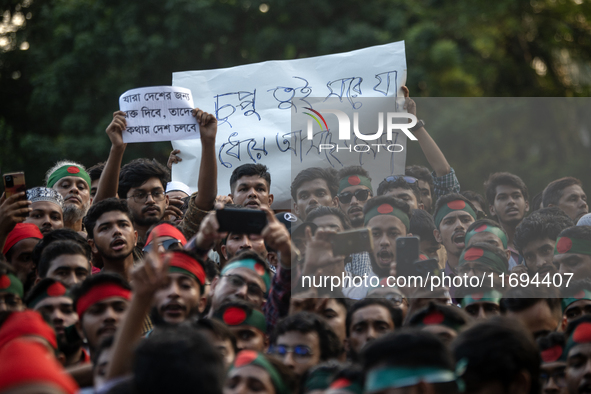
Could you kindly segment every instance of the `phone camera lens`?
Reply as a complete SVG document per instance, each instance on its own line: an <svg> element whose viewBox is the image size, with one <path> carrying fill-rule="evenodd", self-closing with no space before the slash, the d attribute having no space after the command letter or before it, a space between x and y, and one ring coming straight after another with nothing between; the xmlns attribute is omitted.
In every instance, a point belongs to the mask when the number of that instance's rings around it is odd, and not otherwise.
<svg viewBox="0 0 591 394"><path fill-rule="evenodd" d="M12 176L8 176L7 175L6 180L10 182L10 180L11 182L13 178L12 177Z"/></svg>

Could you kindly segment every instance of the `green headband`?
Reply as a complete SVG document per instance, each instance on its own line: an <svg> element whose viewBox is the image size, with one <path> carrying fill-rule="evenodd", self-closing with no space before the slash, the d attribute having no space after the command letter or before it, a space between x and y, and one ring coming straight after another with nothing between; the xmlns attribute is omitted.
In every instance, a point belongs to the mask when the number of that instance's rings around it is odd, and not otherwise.
<svg viewBox="0 0 591 394"><path fill-rule="evenodd" d="M263 280L266 286L265 293L266 295L270 291L270 287L271 281L270 276L265 267L262 263L258 262L253 259L245 259L243 260L235 261L223 268L221 274L224 275L229 271L233 269L242 267L247 268L253 271L259 275Z"/></svg>
<svg viewBox="0 0 591 394"><path fill-rule="evenodd" d="M232 305L222 308L214 313L213 317L221 321L228 326L239 326L246 325L254 327L265 333L267 332L267 325L265 317L261 311L250 308L250 314L248 309L240 305Z"/></svg>
<svg viewBox="0 0 591 394"><path fill-rule="evenodd" d="M478 247L467 247L462 253L459 260L459 267L469 262L480 262L488 266L498 273L501 274L508 274L508 268L507 263L498 256L492 252Z"/></svg>
<svg viewBox="0 0 591 394"><path fill-rule="evenodd" d="M466 296L462 299L461 304L462 308L463 308L474 303L481 302L491 302L496 304L500 304L500 300L502 299L502 293L496 290L492 290L482 293L474 293Z"/></svg>
<svg viewBox="0 0 591 394"><path fill-rule="evenodd" d="M352 381L346 378L340 378L333 381L330 385L327 390L335 390L346 391L355 394L363 394L363 387L359 381Z"/></svg>
<svg viewBox="0 0 591 394"><path fill-rule="evenodd" d="M369 188L373 194L373 190L370 179L362 175L352 175L347 177L343 178L339 181L339 186L338 193L341 193L341 191L348 187L361 185Z"/></svg>
<svg viewBox="0 0 591 394"><path fill-rule="evenodd" d="M470 240L472 236L478 233L484 232L488 232L498 236L501 240L504 248L507 249L508 245L508 241L506 236L502 229L498 227L486 224L482 224L482 225L472 230L465 235L465 245L468 245Z"/></svg>
<svg viewBox="0 0 591 394"><path fill-rule="evenodd" d="M445 216L452 212L460 210L464 211L468 213L476 220L477 216L473 209L463 200L459 199L457 200L451 201L442 206L437 212L434 219L435 225L438 230L441 222Z"/></svg>
<svg viewBox="0 0 591 394"><path fill-rule="evenodd" d="M393 388L398 388L412 386L417 384L422 381L428 383L436 383L453 382L457 380L457 376L453 371L441 368L433 367L412 368L396 367L385 367L371 370L367 375L365 386L365 393L371 393Z"/></svg>
<svg viewBox="0 0 591 394"><path fill-rule="evenodd" d="M401 210L389 204L385 203L378 206L371 208L365 215L364 225L367 226L368 222L374 217L381 215L388 215L396 217L402 221L405 226L408 232L410 225L410 221L408 215Z"/></svg>
<svg viewBox="0 0 591 394"><path fill-rule="evenodd" d="M557 255L557 254L572 253L578 254L591 255L591 241L573 238L565 237L559 237L556 242L554 254Z"/></svg>
<svg viewBox="0 0 591 394"><path fill-rule="evenodd" d="M86 171L80 167L76 165L64 165L53 172L49 177L47 183L47 187L51 188L61 179L65 177L71 176L78 177L84 179L90 188L91 182L90 177Z"/></svg>
<svg viewBox="0 0 591 394"><path fill-rule="evenodd" d="M22 283L17 277L10 273L0 276L0 292L5 293L9 293L17 295L22 299L24 296L24 288Z"/></svg>
<svg viewBox="0 0 591 394"><path fill-rule="evenodd" d="M433 309L413 316L413 322L411 325L414 327L423 327L433 325L441 325L452 329L458 332L465 323L465 322L458 319L453 316L443 313L441 310ZM417 321L414 319L421 319Z"/></svg>
<svg viewBox="0 0 591 394"><path fill-rule="evenodd" d="M589 343L591 342L591 322L585 321L579 323L568 338L563 352L566 358L568 358L568 354L571 349L578 344Z"/></svg>
<svg viewBox="0 0 591 394"><path fill-rule="evenodd" d="M320 368L312 372L308 377L305 382L304 387L304 391L307 392L316 390L320 390L324 391L329 387L331 379L334 374L334 371L331 371L324 368Z"/></svg>
<svg viewBox="0 0 591 394"><path fill-rule="evenodd" d="M27 308L34 309L36 305L45 299L49 297L66 297L71 298L68 289L60 282L56 282L50 285L39 295L28 303Z"/></svg>
<svg viewBox="0 0 591 394"><path fill-rule="evenodd" d="M290 391L283 381L280 375L273 365L261 354L255 351L249 350L242 350L236 357L232 367L230 370L249 365L254 365L263 368L269 375L276 390L276 394L289 394Z"/></svg>
<svg viewBox="0 0 591 394"><path fill-rule="evenodd" d="M569 305L577 301L582 300L591 300L591 291L587 290L581 290L581 291L573 295L572 297L568 298L563 298L561 303L562 305L562 309L563 313Z"/></svg>

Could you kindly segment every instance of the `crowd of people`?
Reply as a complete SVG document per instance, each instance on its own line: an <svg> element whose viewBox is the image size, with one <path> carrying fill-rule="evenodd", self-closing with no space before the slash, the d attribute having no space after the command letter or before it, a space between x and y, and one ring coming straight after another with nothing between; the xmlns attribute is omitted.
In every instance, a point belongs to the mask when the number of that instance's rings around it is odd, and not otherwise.
<svg viewBox="0 0 591 394"><path fill-rule="evenodd" d="M462 189L455 172L422 123L411 129L432 169L410 164L403 173L376 180L360 165L338 169L313 167L301 171L291 182L292 211L273 212L272 174L265 165L250 163L236 167L228 181L231 194L217 195L216 117L195 108L202 144L197 192L183 183L170 181L170 169L181 160L182 152L173 151L166 166L151 159L135 159L123 165L126 114L117 110L105 132L112 143L107 161L89 167L64 159L48 170L44 185L0 199L0 393L178 393L225 394L546 393L591 394L591 219L582 182L570 176L550 181L540 194L530 197L527 186L517 174L494 172L484 182L485 195ZM267 218L263 230L244 233L221 226L217 213L224 210L237 218L257 210ZM338 233L369 234L369 247L339 256ZM409 262L397 255L397 240L418 238L419 258ZM438 286L419 285L416 278L449 277ZM407 111L417 116L415 104L404 87ZM335 289L325 278L346 278Z"/></svg>

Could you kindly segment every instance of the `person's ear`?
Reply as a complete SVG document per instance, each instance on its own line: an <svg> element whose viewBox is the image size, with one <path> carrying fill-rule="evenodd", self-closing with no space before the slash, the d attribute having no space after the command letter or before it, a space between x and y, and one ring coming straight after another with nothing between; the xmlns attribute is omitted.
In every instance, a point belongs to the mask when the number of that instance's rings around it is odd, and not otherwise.
<svg viewBox="0 0 591 394"><path fill-rule="evenodd" d="M511 251L509 249L505 250L505 251L507 258L508 262L511 258Z"/></svg>
<svg viewBox="0 0 591 394"><path fill-rule="evenodd" d="M266 334L264 334L264 349L263 353L267 353L270 344L270 340L268 335Z"/></svg>
<svg viewBox="0 0 591 394"><path fill-rule="evenodd" d="M269 194L268 196L269 204L269 209L273 203L274 199L274 195L273 194Z"/></svg>
<svg viewBox="0 0 591 394"><path fill-rule="evenodd" d="M97 249L93 239L88 239L87 241L90 246L93 253L97 254L99 253L98 249ZM137 241L137 231L136 233L136 243Z"/></svg>
<svg viewBox="0 0 591 394"><path fill-rule="evenodd" d="M214 290L218 283L220 279L219 276L216 276L211 282L209 294L210 298L212 295Z"/></svg>
<svg viewBox="0 0 591 394"><path fill-rule="evenodd" d="M298 207L297 203L294 203L294 212L297 217L300 218L299 208Z"/></svg>
<svg viewBox="0 0 591 394"><path fill-rule="evenodd" d="M198 305L198 309L200 313L203 313L207 305L207 298L205 295L201 295Z"/></svg>
<svg viewBox="0 0 591 394"><path fill-rule="evenodd" d="M338 197L336 196L335 195L332 199L332 206L336 207L340 206L338 204Z"/></svg>
<svg viewBox="0 0 591 394"><path fill-rule="evenodd" d="M530 373L525 370L521 370L516 374L509 387L509 393L515 393L519 394L523 393L526 394L530 392L531 385L531 381L532 377L531 377Z"/></svg>
<svg viewBox="0 0 591 394"><path fill-rule="evenodd" d="M529 212L530 206L528 201L526 201L525 204L525 212Z"/></svg>
<svg viewBox="0 0 591 394"><path fill-rule="evenodd" d="M165 193L165 208L167 208L169 206L170 202L169 195L166 195Z"/></svg>
<svg viewBox="0 0 591 394"><path fill-rule="evenodd" d="M489 211L492 216L496 216L496 211L494 207L494 205L489 205Z"/></svg>
<svg viewBox="0 0 591 394"><path fill-rule="evenodd" d="M561 332L565 332L566 328L568 324L568 322L566 316L563 316L562 320L561 325L557 331Z"/></svg>
<svg viewBox="0 0 591 394"><path fill-rule="evenodd" d="M137 231L138 230L134 231L134 246L137 246L137 242L138 242L139 235Z"/></svg>
<svg viewBox="0 0 591 394"><path fill-rule="evenodd" d="M433 232L433 236L434 234L435 239L438 243L442 244L443 242L440 231L438 229L434 229Z"/></svg>
<svg viewBox="0 0 591 394"><path fill-rule="evenodd" d="M224 258L224 259L228 260L228 257L226 251L226 245L221 245L221 251Z"/></svg>

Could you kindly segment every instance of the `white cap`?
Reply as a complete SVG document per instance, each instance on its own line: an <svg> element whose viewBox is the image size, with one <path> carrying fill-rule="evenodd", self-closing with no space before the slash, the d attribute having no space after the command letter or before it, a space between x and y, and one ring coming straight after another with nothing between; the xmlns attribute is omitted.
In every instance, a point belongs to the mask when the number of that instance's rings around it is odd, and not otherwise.
<svg viewBox="0 0 591 394"><path fill-rule="evenodd" d="M577 226L591 226L591 213L588 213L581 217L577 223Z"/></svg>
<svg viewBox="0 0 591 394"><path fill-rule="evenodd" d="M172 192L170 191L181 191L185 193L190 196L192 194L189 186L181 182L175 181L167 182L166 193Z"/></svg>

